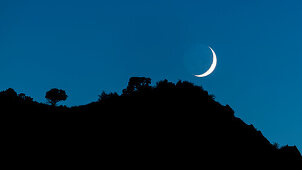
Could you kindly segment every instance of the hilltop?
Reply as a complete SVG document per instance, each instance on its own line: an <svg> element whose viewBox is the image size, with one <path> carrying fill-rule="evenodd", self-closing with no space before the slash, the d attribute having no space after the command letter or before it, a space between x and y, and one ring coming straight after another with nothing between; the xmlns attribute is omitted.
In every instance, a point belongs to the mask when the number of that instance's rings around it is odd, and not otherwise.
<svg viewBox="0 0 302 170"><path fill-rule="evenodd" d="M154 87L150 86L151 79L142 77L132 77L121 95L114 93L102 93L99 100L86 105L73 107L53 106L36 102L24 94L17 94L12 88L0 93L0 103L2 114L8 117L5 123L5 133L8 137L8 145L13 145L14 153L22 151L21 153L37 153L34 155L46 155L47 159L43 161L39 156L34 158L43 162L54 156L59 159L89 161L116 166L151 166L156 167L160 165L164 167L193 167L211 161L246 162L253 164L264 162L272 162L276 165L286 162L297 163L302 161L301 154L295 146L287 146L279 147L271 143L252 125L247 124L237 117L229 105L224 106L218 102L201 87L185 81L180 81L175 84L165 80L156 83Z"/></svg>

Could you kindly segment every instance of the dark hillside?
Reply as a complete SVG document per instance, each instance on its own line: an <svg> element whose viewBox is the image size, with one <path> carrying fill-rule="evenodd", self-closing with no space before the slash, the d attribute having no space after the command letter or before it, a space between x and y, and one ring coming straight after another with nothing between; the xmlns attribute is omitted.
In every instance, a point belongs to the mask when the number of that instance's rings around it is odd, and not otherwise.
<svg viewBox="0 0 302 170"><path fill-rule="evenodd" d="M0 93L1 107L5 116L5 126L6 142L10 149L9 155L21 154L21 156L34 159L44 163L51 160L55 162L62 161L66 163L76 161L85 162L89 165L93 164L117 166L146 167L179 167L188 168L202 165L213 161L220 162L224 161L233 162L247 162L251 164L259 164L264 161L276 165L288 162L301 164L302 158L296 147L286 146L279 148L272 144L252 125L248 125L234 115L234 111L228 105L224 106L215 101L214 97L200 87L187 82L180 81L175 84L166 80L158 82L155 87L148 86L152 80L139 77L130 78L128 86L120 96L114 93L100 95L100 100L87 105L70 108L51 106L34 102L29 97L17 95L12 89Z"/></svg>

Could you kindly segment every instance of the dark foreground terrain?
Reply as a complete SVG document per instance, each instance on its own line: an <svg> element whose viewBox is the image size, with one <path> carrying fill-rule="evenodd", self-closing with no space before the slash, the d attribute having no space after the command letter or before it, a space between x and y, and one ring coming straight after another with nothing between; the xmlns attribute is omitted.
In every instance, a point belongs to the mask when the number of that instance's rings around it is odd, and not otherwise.
<svg viewBox="0 0 302 170"><path fill-rule="evenodd" d="M87 168L96 167L101 168L109 167L113 169L117 167L146 169L147 168L171 168L190 169L201 168L206 165L240 167L238 163L245 163L245 167L265 163L277 166L284 164L299 166L295 169L301 169L302 156L295 146L284 146L280 147L273 145L252 125L248 125L234 115L234 111L228 105L224 106L215 101L214 97L200 87L187 82L180 81L175 84L165 80L158 82L153 88L149 85L151 80L144 78L131 78L128 85L121 95L114 93L100 95L100 100L86 105L75 107L52 106L36 102L24 94L17 94L14 90L9 89L0 93L0 101L2 117L2 134L4 161L12 167L18 166L43 168L47 167L66 168L70 167Z"/></svg>

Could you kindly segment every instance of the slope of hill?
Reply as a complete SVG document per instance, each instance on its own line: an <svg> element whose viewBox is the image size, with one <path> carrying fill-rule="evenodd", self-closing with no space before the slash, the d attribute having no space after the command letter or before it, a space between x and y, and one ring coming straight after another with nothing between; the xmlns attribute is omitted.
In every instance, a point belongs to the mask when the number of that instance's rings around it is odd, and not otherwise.
<svg viewBox="0 0 302 170"><path fill-rule="evenodd" d="M250 164L255 164L263 162L274 162L275 165L288 162L301 164L302 160L301 154L296 147L286 146L279 148L272 144L252 125L248 125L234 115L234 111L228 105L224 106L215 101L214 97L200 87L187 82L180 81L175 84L166 80L158 82L154 87L150 87L151 80L143 77L132 77L127 88L123 90L123 94L119 95L112 93L108 94L104 93L100 96L100 100L86 105L69 108L61 106L57 107L35 102L29 97L18 94L11 89L0 93L0 98L2 113L6 118L4 123L7 146L11 146L8 155L19 153L28 158L27 153L34 153L33 159L46 163L55 157L57 161L71 161L78 160L92 163L109 164L113 167L117 166L156 167L182 167L186 168L198 166L214 161L219 162L225 161L232 162L246 162Z"/></svg>

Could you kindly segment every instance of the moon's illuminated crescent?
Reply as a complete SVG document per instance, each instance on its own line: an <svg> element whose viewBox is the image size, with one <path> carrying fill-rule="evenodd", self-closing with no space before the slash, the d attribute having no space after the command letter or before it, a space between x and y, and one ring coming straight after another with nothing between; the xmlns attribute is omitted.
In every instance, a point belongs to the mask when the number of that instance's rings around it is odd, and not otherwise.
<svg viewBox="0 0 302 170"><path fill-rule="evenodd" d="M199 75L194 75L197 77L204 77L209 75L213 72L216 67L217 63L217 59L216 55L214 51L211 47L209 47L212 52L213 57L213 61L209 69L204 73Z"/></svg>

